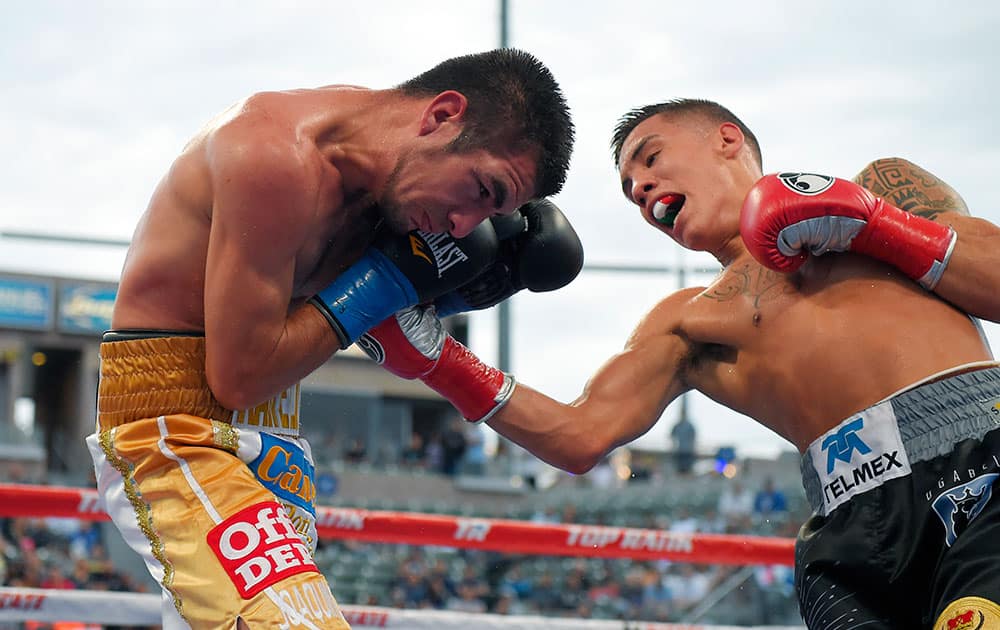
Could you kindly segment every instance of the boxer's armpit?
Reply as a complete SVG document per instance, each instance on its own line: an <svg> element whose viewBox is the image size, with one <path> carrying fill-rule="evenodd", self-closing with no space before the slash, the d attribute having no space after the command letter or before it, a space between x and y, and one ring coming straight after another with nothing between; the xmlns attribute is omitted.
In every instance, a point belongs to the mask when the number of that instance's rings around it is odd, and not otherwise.
<svg viewBox="0 0 1000 630"><path fill-rule="evenodd" d="M854 177L853 181L899 208L934 221L941 213L954 213L970 216L967 205L958 193L946 183L924 169L902 158L884 158L871 162Z"/></svg>

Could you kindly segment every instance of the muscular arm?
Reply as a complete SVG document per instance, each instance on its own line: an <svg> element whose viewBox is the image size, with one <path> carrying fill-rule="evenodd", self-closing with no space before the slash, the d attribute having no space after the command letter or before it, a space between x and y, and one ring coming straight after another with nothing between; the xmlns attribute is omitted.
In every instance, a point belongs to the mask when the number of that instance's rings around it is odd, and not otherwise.
<svg viewBox="0 0 1000 630"><path fill-rule="evenodd" d="M935 289L939 296L972 315L1000 323L1000 227L982 219L971 217L965 203L956 191L927 171L909 161L899 158L885 158L870 163L854 178L855 182L902 209L935 221L950 225L959 235L947 269Z"/></svg>
<svg viewBox="0 0 1000 630"><path fill-rule="evenodd" d="M668 404L689 388L683 382L683 369L689 350L687 343L671 332L682 304L690 299L691 291L684 291L670 296L655 307L637 327L622 352L608 360L590 380L579 397L570 404L564 404L519 383L509 403L489 421L490 427L551 465L579 474L587 471L611 450L644 434L655 424Z"/></svg>
<svg viewBox="0 0 1000 630"><path fill-rule="evenodd" d="M315 230L316 192L315 174L292 145L275 136L261 135L259 127L250 140L239 140L239 130L222 130L209 151L213 182L214 203L205 281L206 372L210 388L222 404L235 409L248 408L283 390L322 364L338 347L337 339L319 311L308 305L289 312L293 287L296 255L311 230Z"/></svg>

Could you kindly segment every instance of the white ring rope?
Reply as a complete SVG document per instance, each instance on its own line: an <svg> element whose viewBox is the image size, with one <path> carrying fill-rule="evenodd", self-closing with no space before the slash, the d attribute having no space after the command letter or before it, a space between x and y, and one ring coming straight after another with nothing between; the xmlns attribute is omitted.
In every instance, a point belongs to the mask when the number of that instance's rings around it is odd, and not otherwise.
<svg viewBox="0 0 1000 630"><path fill-rule="evenodd" d="M612 620L589 620L569 618L515 615L511 616L431 610L413 610L347 605L341 608L353 628L390 628L400 630L461 629L544 630L802 630L802 627L771 626L737 627ZM0 621L39 621L48 622L68 620L90 623L133 625L155 625L160 623L161 600L158 596L149 594L0 587Z"/></svg>

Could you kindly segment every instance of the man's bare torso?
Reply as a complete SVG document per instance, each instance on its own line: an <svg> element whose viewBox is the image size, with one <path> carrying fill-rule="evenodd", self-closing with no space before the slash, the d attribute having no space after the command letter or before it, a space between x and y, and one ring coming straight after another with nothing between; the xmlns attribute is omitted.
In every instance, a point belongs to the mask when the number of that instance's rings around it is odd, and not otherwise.
<svg viewBox="0 0 1000 630"><path fill-rule="evenodd" d="M134 235L121 278L112 324L115 329L163 329L200 331L204 329L205 275L217 187L224 185L213 172L212 157L226 148L218 146L236 135L269 134L270 139L295 144L309 170L308 185L315 191L315 211L311 213L312 229L295 256L291 306L315 293L360 255L371 240L376 219L370 197L354 198L344 191L339 173L330 163L323 146L335 143L335 126L331 128L329 112L358 91L354 88L334 87L321 89L258 94L232 107L206 126L185 148L156 189Z"/></svg>
<svg viewBox="0 0 1000 630"><path fill-rule="evenodd" d="M719 402L758 420L802 449L841 420L926 377L955 366L991 358L980 331L967 316L888 267L851 255L829 255L811 260L798 274L786 275L766 270L748 257L729 266L707 289L689 289L674 332L686 342L688 355L682 375L688 384Z"/></svg>

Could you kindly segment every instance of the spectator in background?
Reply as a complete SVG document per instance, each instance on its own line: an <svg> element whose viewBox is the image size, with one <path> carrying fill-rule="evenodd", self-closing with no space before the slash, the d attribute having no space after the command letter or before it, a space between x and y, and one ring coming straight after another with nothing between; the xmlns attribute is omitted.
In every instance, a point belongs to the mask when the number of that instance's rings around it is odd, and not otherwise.
<svg viewBox="0 0 1000 630"><path fill-rule="evenodd" d="M426 443L425 452L425 466L427 470L440 473L443 467L444 456L440 433L434 433Z"/></svg>
<svg viewBox="0 0 1000 630"><path fill-rule="evenodd" d="M345 449L344 457L347 463L354 465L360 464L365 461L367 452L364 442L358 438L352 438L349 443L346 450Z"/></svg>
<svg viewBox="0 0 1000 630"><path fill-rule="evenodd" d="M718 502L718 514L725 519L727 530L732 533L749 531L752 524L751 516L753 512L754 500L753 496L740 480L732 480L721 493Z"/></svg>
<svg viewBox="0 0 1000 630"><path fill-rule="evenodd" d="M590 481L592 486L596 488L609 489L619 486L618 480L614 470L611 464L610 457L606 456L585 475Z"/></svg>
<svg viewBox="0 0 1000 630"><path fill-rule="evenodd" d="M671 437L673 442L675 467L678 474L682 476L689 476L692 472L695 460L696 430L694 424L687 418L686 414L682 414L671 430Z"/></svg>
<svg viewBox="0 0 1000 630"><path fill-rule="evenodd" d="M421 469L425 468L426 462L426 455L423 438L418 432L412 432L410 438L409 443L403 450L401 454L401 463L404 467L412 469Z"/></svg>
<svg viewBox="0 0 1000 630"><path fill-rule="evenodd" d="M462 419L455 417L441 435L442 456L442 463L441 472L448 476L454 476L458 471L458 467L467 448L467 443L464 430L467 423Z"/></svg>
<svg viewBox="0 0 1000 630"><path fill-rule="evenodd" d="M556 592L556 609L563 612L570 611L576 611L585 600L586 594L589 590L589 584L579 572L572 571L566 575L564 582L563 587Z"/></svg>
<svg viewBox="0 0 1000 630"><path fill-rule="evenodd" d="M635 618L640 612L644 603L645 591L645 582L646 570L640 566L635 566L626 572L624 582L621 586L619 596L625 605L625 610L628 618Z"/></svg>
<svg viewBox="0 0 1000 630"><path fill-rule="evenodd" d="M477 587L468 584L460 583L458 587L458 594L447 601L446 609L456 611L472 613L481 613L486 612L486 602L479 596Z"/></svg>
<svg viewBox="0 0 1000 630"><path fill-rule="evenodd" d="M465 437L467 446L464 454L463 473L466 474L480 476L485 474L486 463L485 442L485 436L481 425L477 424L467 424Z"/></svg>
<svg viewBox="0 0 1000 630"><path fill-rule="evenodd" d="M756 516L765 519L775 517L783 517L787 511L787 504L785 496L783 492L775 487L773 479L769 477L765 479L763 487L756 493L753 509Z"/></svg>
<svg viewBox="0 0 1000 630"><path fill-rule="evenodd" d="M668 574L664 577L665 585L671 593L676 607L683 610L689 609L704 599L711 590L712 582L712 575L699 566L688 563L671 565Z"/></svg>
<svg viewBox="0 0 1000 630"><path fill-rule="evenodd" d="M444 609L448 604L450 600L457 595L450 585L441 574L435 573L428 573L425 578L426 590L426 602L432 607L436 609Z"/></svg>
<svg viewBox="0 0 1000 630"><path fill-rule="evenodd" d="M462 572L462 576L455 588L461 598L466 599L462 594L464 588L474 598L478 599L487 597L490 592L490 586L476 564L472 563L466 565Z"/></svg>
<svg viewBox="0 0 1000 630"><path fill-rule="evenodd" d="M560 523L561 519L558 512L554 506L538 506L531 516L530 521L537 523Z"/></svg>
<svg viewBox="0 0 1000 630"><path fill-rule="evenodd" d="M521 566L519 562L514 562L500 581L499 585L500 591L509 591L515 595L518 600L530 600L532 597L532 592L533 586L532 581L524 577Z"/></svg>
<svg viewBox="0 0 1000 630"><path fill-rule="evenodd" d="M490 612L501 615L520 615L527 614L529 611L523 600L519 599L514 592L508 589L501 588L493 608Z"/></svg>
<svg viewBox="0 0 1000 630"><path fill-rule="evenodd" d="M549 572L545 570L534 582L529 600L530 604L539 612L550 611L559 607L560 603L560 591L556 586L553 575Z"/></svg>
<svg viewBox="0 0 1000 630"><path fill-rule="evenodd" d="M416 570L411 566L404 565L400 567L392 595L393 600L397 606L407 608L422 608L428 597L428 590L422 569Z"/></svg>
<svg viewBox="0 0 1000 630"><path fill-rule="evenodd" d="M699 519L699 531L703 533L719 534L726 533L726 521L718 512L716 508L708 508Z"/></svg>
<svg viewBox="0 0 1000 630"><path fill-rule="evenodd" d="M70 590L76 588L76 583L66 575L62 567L52 564L46 568L45 576L40 583L41 588L49 589Z"/></svg>
<svg viewBox="0 0 1000 630"><path fill-rule="evenodd" d="M644 616L655 620L667 620L671 611L672 595L670 591L666 586L659 572L653 568L645 568L642 579L643 589L642 599Z"/></svg>
<svg viewBox="0 0 1000 630"><path fill-rule="evenodd" d="M669 529L671 533L682 534L692 534L699 531L699 522L698 518L691 514L690 510L685 506L679 506L675 512L676 515Z"/></svg>

